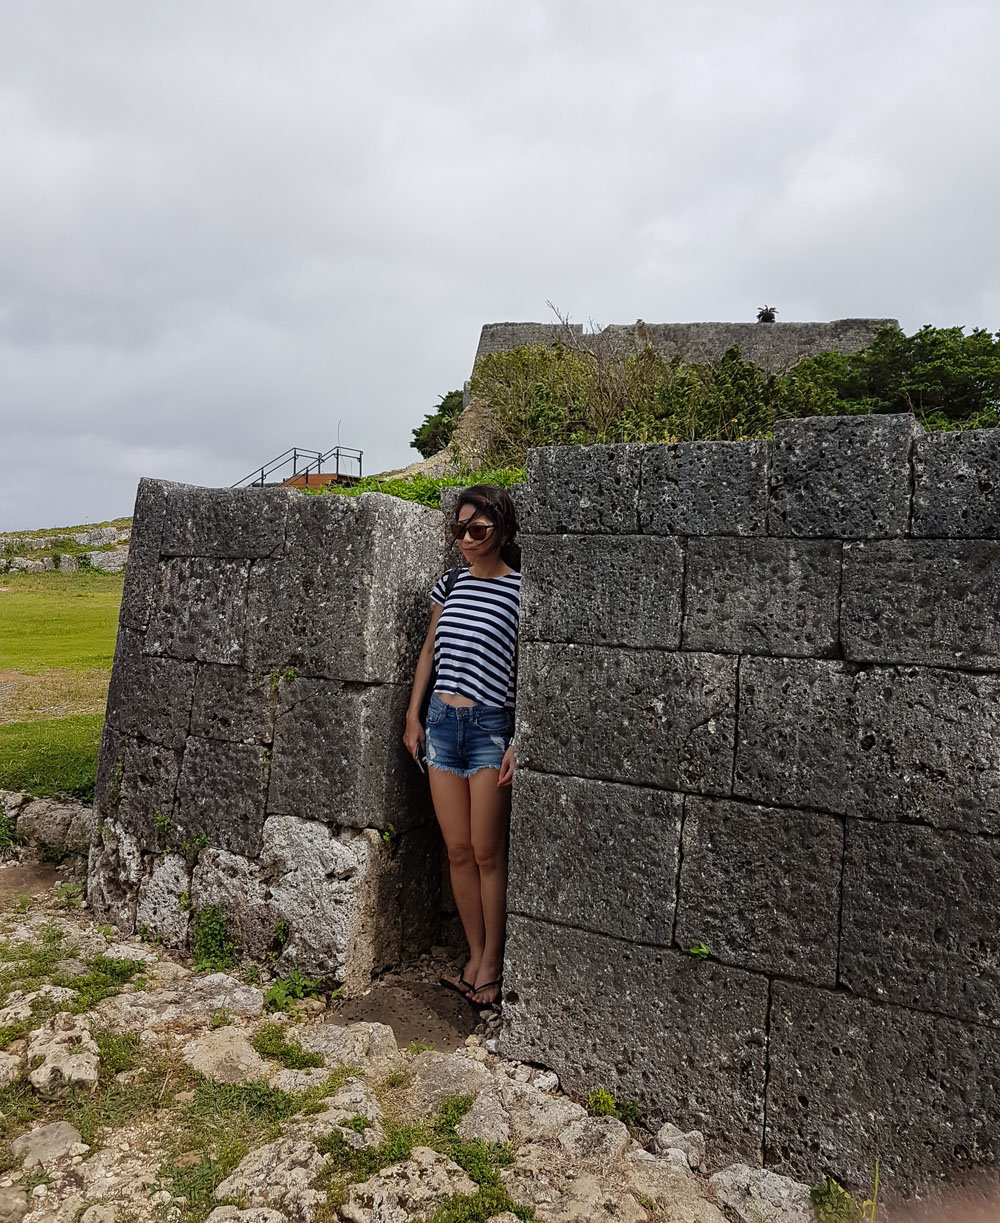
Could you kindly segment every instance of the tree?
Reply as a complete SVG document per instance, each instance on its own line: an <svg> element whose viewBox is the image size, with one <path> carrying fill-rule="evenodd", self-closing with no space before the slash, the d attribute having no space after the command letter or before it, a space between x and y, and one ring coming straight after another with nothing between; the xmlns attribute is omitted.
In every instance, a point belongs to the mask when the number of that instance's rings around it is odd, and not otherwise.
<svg viewBox="0 0 1000 1223"><path fill-rule="evenodd" d="M424 458L428 458L446 448L450 443L457 419L463 408L463 391L453 390L442 396L435 412L426 416L422 424L412 432L412 445Z"/></svg>
<svg viewBox="0 0 1000 1223"><path fill-rule="evenodd" d="M757 321L760 323L771 323L775 322L776 314L779 312L772 306L766 304L759 308L757 314Z"/></svg>

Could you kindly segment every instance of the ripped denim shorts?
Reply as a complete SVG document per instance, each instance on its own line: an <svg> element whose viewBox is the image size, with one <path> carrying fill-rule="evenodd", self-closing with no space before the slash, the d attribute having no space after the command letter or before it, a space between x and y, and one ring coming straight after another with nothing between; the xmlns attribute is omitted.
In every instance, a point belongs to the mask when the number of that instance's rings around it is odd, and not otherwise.
<svg viewBox="0 0 1000 1223"><path fill-rule="evenodd" d="M513 735L513 710L477 704L469 707L453 707L432 693L429 703L425 726L427 763L429 767L467 777L483 769L500 769L504 755Z"/></svg>

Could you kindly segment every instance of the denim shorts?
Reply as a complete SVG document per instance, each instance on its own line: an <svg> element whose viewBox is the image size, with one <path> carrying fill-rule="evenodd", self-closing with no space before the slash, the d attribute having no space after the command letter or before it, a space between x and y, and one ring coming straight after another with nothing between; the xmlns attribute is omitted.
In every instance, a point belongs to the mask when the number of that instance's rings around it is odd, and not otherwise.
<svg viewBox="0 0 1000 1223"><path fill-rule="evenodd" d="M513 735L513 710L478 704L468 707L453 707L432 693L425 723L426 751L427 763L431 767L467 778L481 769L500 769L504 755Z"/></svg>

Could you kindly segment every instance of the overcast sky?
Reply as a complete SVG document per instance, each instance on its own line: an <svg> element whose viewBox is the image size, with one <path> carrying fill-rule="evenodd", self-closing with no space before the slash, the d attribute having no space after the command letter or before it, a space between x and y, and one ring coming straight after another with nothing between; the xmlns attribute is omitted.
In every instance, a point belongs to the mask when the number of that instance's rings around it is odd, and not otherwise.
<svg viewBox="0 0 1000 1223"><path fill-rule="evenodd" d="M467 379L483 322L549 319L546 298L582 322L750 320L766 301L784 322L864 315L898 317L907 331L924 324L1000 327L998 115L1000 7L994 0L768 0L628 0L365 0L0 0L0 530L65 525L130 514L139 475L226 486L288 446L347 445L363 448L368 473L417 460L409 435L441 396Z"/></svg>

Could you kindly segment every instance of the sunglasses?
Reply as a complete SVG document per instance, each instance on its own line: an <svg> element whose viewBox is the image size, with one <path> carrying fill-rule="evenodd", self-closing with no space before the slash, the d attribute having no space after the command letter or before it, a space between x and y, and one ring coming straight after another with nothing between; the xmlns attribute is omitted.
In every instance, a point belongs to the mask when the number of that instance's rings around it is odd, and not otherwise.
<svg viewBox="0 0 1000 1223"><path fill-rule="evenodd" d="M453 522L450 526L451 533L456 541L461 541L467 534L473 542L481 542L486 539L489 533L495 529L493 524Z"/></svg>

